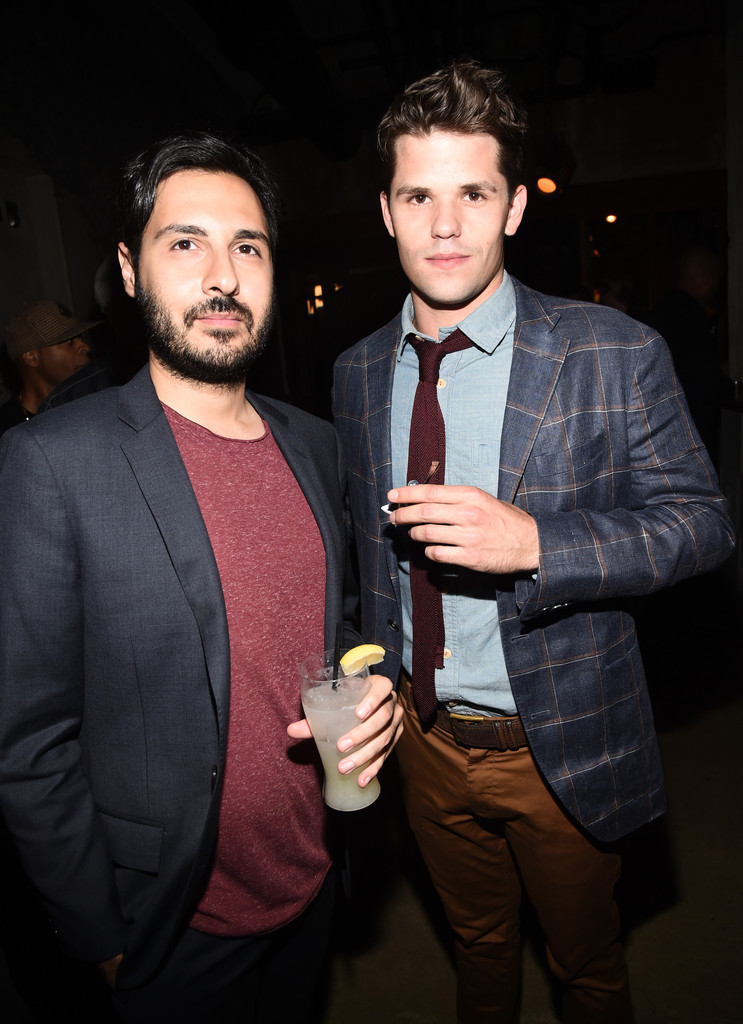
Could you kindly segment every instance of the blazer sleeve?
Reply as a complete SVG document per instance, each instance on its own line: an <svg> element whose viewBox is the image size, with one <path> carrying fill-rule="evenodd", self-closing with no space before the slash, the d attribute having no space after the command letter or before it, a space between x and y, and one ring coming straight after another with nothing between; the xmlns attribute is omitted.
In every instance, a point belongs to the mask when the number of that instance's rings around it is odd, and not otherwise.
<svg viewBox="0 0 743 1024"><path fill-rule="evenodd" d="M631 372L617 374L629 380L620 408L616 390L606 407L615 422L597 440L598 457L581 472L571 467L572 479L551 486L550 499L555 509L541 508L538 497L531 503L539 531L540 561L536 579L521 580L518 587L522 621L573 603L646 594L717 567L730 555L735 543L734 529L714 469L692 421L665 342L656 333L640 349ZM544 485L536 481L532 484L536 494ZM569 501L560 502L561 493L570 495Z"/></svg>
<svg viewBox="0 0 743 1024"><path fill-rule="evenodd" d="M80 736L84 701L83 662L83 612L75 531L66 507L65 495L42 449L24 426L5 435L0 446L0 585L2 592L0 615L0 805L27 874L40 893L59 935L72 954L88 961L102 961L124 950L127 929L119 908L112 863L81 763Z"/></svg>

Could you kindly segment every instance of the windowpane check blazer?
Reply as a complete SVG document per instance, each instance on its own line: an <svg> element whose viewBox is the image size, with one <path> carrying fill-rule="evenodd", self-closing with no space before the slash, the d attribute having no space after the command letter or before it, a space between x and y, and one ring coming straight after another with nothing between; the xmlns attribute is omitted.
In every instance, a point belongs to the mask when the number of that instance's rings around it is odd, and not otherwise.
<svg viewBox="0 0 743 1024"><path fill-rule="evenodd" d="M633 620L625 599L649 593L720 565L732 551L735 534L711 463L693 423L666 344L656 332L610 308L542 295L515 281L517 308L514 349L500 453L498 498L530 513L537 522L540 545L539 572L495 578L503 649L512 690L535 760L556 797L577 822L601 842L616 839L663 812L665 799L653 718ZM390 423L392 381L401 328L400 316L338 357L334 375L333 413L347 461L349 494L361 583L361 631L366 641L379 643L388 651L382 670L394 680L399 674L402 643L400 593L393 528L381 508L392 485Z"/></svg>

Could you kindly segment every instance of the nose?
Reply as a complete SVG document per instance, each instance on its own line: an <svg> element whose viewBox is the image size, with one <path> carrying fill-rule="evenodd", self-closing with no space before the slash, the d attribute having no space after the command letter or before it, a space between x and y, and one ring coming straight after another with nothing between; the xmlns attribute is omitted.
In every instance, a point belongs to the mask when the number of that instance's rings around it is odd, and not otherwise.
<svg viewBox="0 0 743 1024"><path fill-rule="evenodd" d="M213 251L205 271L203 282L203 289L206 294L236 295L239 291L239 280L230 254Z"/></svg>
<svg viewBox="0 0 743 1024"><path fill-rule="evenodd" d="M461 232L461 224L455 201L441 200L435 204L433 220L431 226L432 237L445 238L457 237Z"/></svg>
<svg viewBox="0 0 743 1024"><path fill-rule="evenodd" d="M81 335L73 339L73 347L75 352L79 355L89 356L90 352L90 346Z"/></svg>

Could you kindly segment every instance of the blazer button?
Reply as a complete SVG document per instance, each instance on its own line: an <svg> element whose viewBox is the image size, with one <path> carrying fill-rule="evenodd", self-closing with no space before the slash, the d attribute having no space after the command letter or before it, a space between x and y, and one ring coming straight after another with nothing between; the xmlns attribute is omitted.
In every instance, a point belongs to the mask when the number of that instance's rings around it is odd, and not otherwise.
<svg viewBox="0 0 743 1024"><path fill-rule="evenodd" d="M388 627L393 631L398 632L400 628L398 623L395 620L389 619L387 623Z"/></svg>
<svg viewBox="0 0 743 1024"><path fill-rule="evenodd" d="M217 765L213 765L211 772L211 789L213 793L217 783L218 776L218 772Z"/></svg>

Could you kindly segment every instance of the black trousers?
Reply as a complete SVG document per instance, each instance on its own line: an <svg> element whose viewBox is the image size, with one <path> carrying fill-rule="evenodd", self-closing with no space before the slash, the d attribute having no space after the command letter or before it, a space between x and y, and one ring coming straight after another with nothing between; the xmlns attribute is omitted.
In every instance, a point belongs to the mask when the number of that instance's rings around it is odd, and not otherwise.
<svg viewBox="0 0 743 1024"><path fill-rule="evenodd" d="M284 1024L289 1020L297 1024L310 1020L311 1005L326 958L334 900L335 876L332 869L317 897L298 919L269 935L246 938L224 938L210 935L188 928L183 932L165 966L148 984L137 989L117 990L114 994L114 1006L122 1024Z"/></svg>

